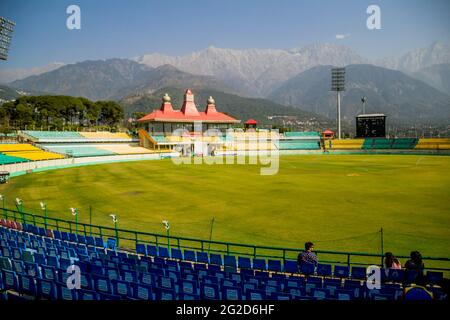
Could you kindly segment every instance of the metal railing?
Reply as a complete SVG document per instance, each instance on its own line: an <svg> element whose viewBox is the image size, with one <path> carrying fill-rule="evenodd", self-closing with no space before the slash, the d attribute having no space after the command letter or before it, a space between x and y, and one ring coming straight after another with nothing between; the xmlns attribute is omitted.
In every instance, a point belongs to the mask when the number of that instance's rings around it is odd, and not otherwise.
<svg viewBox="0 0 450 320"><path fill-rule="evenodd" d="M279 259L279 260L296 259L297 254L303 250L299 248L286 248L217 241L175 236L163 234L144 232L90 224L44 216L22 211L3 208L0 215L2 219L28 224L48 229L73 233L80 235L114 239L122 244L120 250L133 251L137 243L161 246L172 248L211 252L221 254L246 256L256 258ZM381 266L384 256L383 252L377 253L347 252L324 250L315 251L321 263L342 264L350 266L361 266L376 265ZM450 258L438 257L423 257L427 270L443 271L447 274L450 273ZM396 256L400 258L410 258L407 256Z"/></svg>

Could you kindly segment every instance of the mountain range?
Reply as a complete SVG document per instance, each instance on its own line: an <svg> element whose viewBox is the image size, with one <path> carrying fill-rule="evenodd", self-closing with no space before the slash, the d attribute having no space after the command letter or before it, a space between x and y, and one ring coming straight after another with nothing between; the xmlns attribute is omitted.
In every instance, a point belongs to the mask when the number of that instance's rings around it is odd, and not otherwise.
<svg viewBox="0 0 450 320"><path fill-rule="evenodd" d="M447 122L450 117L450 96L443 93L421 81L411 77L402 72L366 64L350 65L346 67L346 90L341 93L341 116L343 120L349 122L353 121L355 116L363 112L361 100L363 96L367 97L366 108L366 113L383 113L388 116L388 120L397 123L413 123L417 122L424 123L430 122L434 123ZM294 105L306 110L331 118L336 118L336 93L330 91L330 75L332 66L317 66L299 74L287 81L280 87L272 92L268 98L285 105Z"/></svg>
<svg viewBox="0 0 450 320"><path fill-rule="evenodd" d="M330 66L348 66L347 90L343 95L343 119L350 121L361 109L361 96L368 96L367 111L384 112L395 122L434 121L446 121L450 105L449 92L450 74L450 50L447 45L437 42L426 48L414 50L399 58L389 58L373 61L360 56L350 48L334 44L316 44L288 50L274 49L253 49L239 50L210 47L178 58L154 53L132 59L117 59L86 61L62 66L54 70L15 81L9 84L14 89L20 90L87 97L92 100L109 99L124 101L138 97L150 97L163 88L188 88L233 94L243 97L272 99L274 106L287 105L334 119L335 97L330 91Z"/></svg>
<svg viewBox="0 0 450 320"><path fill-rule="evenodd" d="M127 95L141 93L150 93L162 87L168 86L191 87L195 88L208 87L214 89L220 89L225 92L232 91L226 85L211 76L195 75L183 72L170 65L164 65L152 68L127 59L111 59L107 60L87 61L79 63L66 65L55 70L39 75L15 81L10 84L12 87L63 95L82 96L92 100L111 99L120 99Z"/></svg>

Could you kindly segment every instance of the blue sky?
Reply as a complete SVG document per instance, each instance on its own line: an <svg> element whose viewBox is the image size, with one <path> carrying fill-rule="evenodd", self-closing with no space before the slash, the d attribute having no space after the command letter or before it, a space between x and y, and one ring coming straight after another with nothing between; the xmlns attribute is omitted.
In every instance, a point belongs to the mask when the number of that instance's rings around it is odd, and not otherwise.
<svg viewBox="0 0 450 320"><path fill-rule="evenodd" d="M56 62L70 63L90 59L102 59L116 57L127 58L155 52L172 55L180 55L203 49L211 45L223 48L292 48L316 42L334 42L349 46L364 57L373 58L401 55L412 49L429 46L434 40L450 43L450 0L391 0L387 1L373 0L328 0L220 0L79 0L0 0L0 15L17 22L12 42L8 61L0 61L0 68L26 68ZM67 30L66 25L66 9L71 3L81 7L81 30ZM366 26L366 9L372 3L381 7L381 30L368 30ZM337 40L335 34L350 34L345 39Z"/></svg>

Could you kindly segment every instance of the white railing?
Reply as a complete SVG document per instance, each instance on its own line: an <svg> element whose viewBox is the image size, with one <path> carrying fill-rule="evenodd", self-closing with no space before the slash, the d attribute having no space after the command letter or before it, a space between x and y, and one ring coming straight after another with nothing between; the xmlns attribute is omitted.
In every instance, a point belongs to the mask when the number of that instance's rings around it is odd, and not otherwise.
<svg viewBox="0 0 450 320"><path fill-rule="evenodd" d="M180 154L176 152L166 153L141 154L127 155L122 155L100 156L76 158L71 158L48 160L35 161L0 165L0 171L6 171L12 174L16 173L24 173L40 169L51 168L57 169L74 166L83 165L130 161L147 160L158 160L164 157L169 157L167 156L176 157Z"/></svg>

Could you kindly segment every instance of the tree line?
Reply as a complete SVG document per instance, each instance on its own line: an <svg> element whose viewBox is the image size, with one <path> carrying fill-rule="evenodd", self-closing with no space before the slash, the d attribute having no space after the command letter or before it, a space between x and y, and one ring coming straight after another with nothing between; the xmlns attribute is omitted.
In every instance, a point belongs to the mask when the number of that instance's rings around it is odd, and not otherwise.
<svg viewBox="0 0 450 320"><path fill-rule="evenodd" d="M113 130L121 123L124 117L123 109L117 102L111 101L98 101L94 102L82 97L60 96L49 96L24 96L19 98L14 101L7 102L0 106L0 132L7 133L16 130L79 130L85 128L89 128Z"/></svg>

